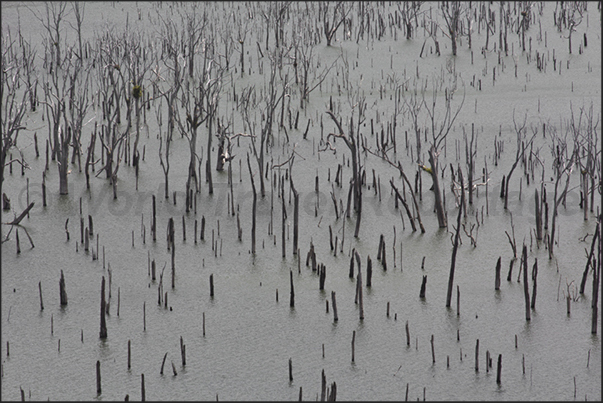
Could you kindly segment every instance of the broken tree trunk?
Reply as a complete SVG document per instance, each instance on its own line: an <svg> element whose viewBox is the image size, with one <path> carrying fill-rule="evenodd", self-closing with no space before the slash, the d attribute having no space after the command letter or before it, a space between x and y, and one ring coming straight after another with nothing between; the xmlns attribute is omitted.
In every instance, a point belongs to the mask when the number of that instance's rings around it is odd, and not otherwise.
<svg viewBox="0 0 603 403"><path fill-rule="evenodd" d="M65 288L65 282L64 277L63 270L61 270L61 275L59 283L60 289L60 305L63 306L68 304L68 300Z"/></svg>

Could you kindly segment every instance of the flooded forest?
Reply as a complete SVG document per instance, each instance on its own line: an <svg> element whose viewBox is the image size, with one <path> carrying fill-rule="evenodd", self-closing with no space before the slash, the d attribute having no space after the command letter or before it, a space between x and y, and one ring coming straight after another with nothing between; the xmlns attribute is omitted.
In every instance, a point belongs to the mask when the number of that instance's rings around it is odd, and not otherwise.
<svg viewBox="0 0 603 403"><path fill-rule="evenodd" d="M1 400L601 400L601 175L601 1L301 2L2 2L0 122L1 264Z"/></svg>

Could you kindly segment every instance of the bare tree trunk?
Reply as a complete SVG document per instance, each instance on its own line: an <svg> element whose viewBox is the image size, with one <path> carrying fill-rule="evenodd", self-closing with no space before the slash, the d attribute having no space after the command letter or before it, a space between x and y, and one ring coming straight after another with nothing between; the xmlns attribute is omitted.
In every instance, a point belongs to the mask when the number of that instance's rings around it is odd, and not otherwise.
<svg viewBox="0 0 603 403"><path fill-rule="evenodd" d="M68 178L69 168L68 164L69 144L71 137L71 129L69 126L67 129L67 136L65 137L61 134L60 138L58 156L58 166L59 172L60 186L59 191L62 196L68 194Z"/></svg>
<svg viewBox="0 0 603 403"><path fill-rule="evenodd" d="M465 199L465 193L463 189L464 184L462 172L459 165L458 171L461 187L461 201L459 205L459 211L457 217L457 226L455 236L451 262L451 266L449 276L447 298L446 303L446 307L449 308L451 304L452 291L453 287L454 275L455 269L456 257L459 241L461 221L461 215Z"/></svg>
<svg viewBox="0 0 603 403"><path fill-rule="evenodd" d="M251 237L251 253L255 256L256 232L256 213L257 195L252 172L249 159L249 154L247 154L247 161L253 192L252 220Z"/></svg>
<svg viewBox="0 0 603 403"><path fill-rule="evenodd" d="M438 219L438 223L440 228L447 228L447 222L442 200L439 184L438 173L438 156L434 147L432 146L429 151L429 159L431 166L431 172L430 172L433 182L433 189L435 197L435 204L436 214Z"/></svg>

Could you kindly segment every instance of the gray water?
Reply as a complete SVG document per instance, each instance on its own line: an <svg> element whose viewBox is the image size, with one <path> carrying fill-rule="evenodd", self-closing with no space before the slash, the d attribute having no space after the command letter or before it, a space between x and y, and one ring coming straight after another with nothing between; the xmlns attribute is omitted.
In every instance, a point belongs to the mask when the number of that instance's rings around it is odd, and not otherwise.
<svg viewBox="0 0 603 403"><path fill-rule="evenodd" d="M534 227L534 180L527 185L523 167L519 164L511 180L508 210L499 197L502 176L507 174L515 157L516 137L512 118L540 128L544 122L564 134L571 110L592 105L597 122L601 109L601 21L597 3L589 3L587 14L573 35L573 54L552 23L555 4L545 2L542 17L535 13L548 42L538 40L538 23L525 34L533 39L529 64L517 34L509 33L509 54L499 66L496 52L480 53L486 38L474 29L472 51L463 37L455 58L448 39L439 35L441 57L421 27L409 42L399 30L395 40L388 29L383 39L343 40L341 28L331 48L323 40L313 48L323 67L342 55L324 83L311 93L308 107L300 112L299 127L286 133L274 126L275 140L265 159L276 166L296 152L292 176L300 195L299 256L292 255L293 202L286 184L286 258L281 258L280 199L273 195L273 236L268 233L271 217L271 171L266 182L266 198L258 197L256 255L250 254L252 193L245 153L250 152L250 140L243 138L233 149L233 189L243 231L242 242L237 239L237 217L228 214L229 192L227 171L215 171L216 151L212 153L213 194L209 194L203 170L196 212L185 213L184 194L189 153L187 141L175 132L171 153L170 199L163 199L164 176L159 163L155 105L149 111L139 147L147 146L136 191L134 168L122 162L118 176L116 201L104 173L92 179L90 192L76 164L71 167L68 195L60 196L57 163L52 160L46 179L48 207L42 207L41 187L48 116L42 121L42 108L29 113L18 143L30 168L21 176L20 166L6 167L3 187L17 215L27 206L27 177L34 208L22 224L33 238L34 249L20 229L21 254L16 254L14 229L2 247L2 400L19 400L22 388L27 400L140 400L142 373L148 400L297 400L301 389L303 400L320 399L322 370L329 386L336 381L338 400L400 400L407 399L448 400L601 400L601 326L591 335L592 273L585 291L566 314L565 292L577 293L596 224L595 213L583 219L577 168L572 175L565 206L559 206L559 241L551 260L543 243L531 238ZM344 89L339 96L336 83L343 84L344 58L348 61L350 82L366 94L367 119L361 131L376 149L369 122L379 116L384 129L393 108L388 75L410 80L410 89L427 81L427 98L431 100L432 81L458 82L452 105L460 104L464 82L465 101L440 157L440 166L460 164L466 177L463 132L477 132L476 176L480 177L486 158L489 172L487 208L484 185L468 207L467 227L477 226L477 247L462 231L454 281L460 292L460 315L454 290L451 308L445 307L456 213L448 168L442 181L447 205L449 231L438 228L430 177L423 173L420 211L426 233L413 232L403 210L395 208L389 178L402 190L399 171L373 155L362 153L367 175L359 239L354 238L355 217L337 219L330 195L338 163L351 157L342 140L335 143L336 152L318 152L323 117L324 137L337 129L326 113L331 95L346 129L351 105ZM155 39L158 33L157 13L181 22L179 13L193 4L95 3L85 3L85 40L110 29L119 34L128 25ZM515 263L511 282L505 280L513 254L505 230L511 235L511 213L519 256L525 240L530 268L538 258L538 294L531 321L526 321L522 282L517 281L519 262ZM43 53L43 29L24 3L2 2L2 34L15 38L19 21L23 37ZM264 44L258 8L264 5L256 2L246 44L246 75L229 74L224 93L253 82L262 87L268 67L260 75L255 41ZM413 184L417 167L405 145L404 131L414 151L415 141L409 117L398 116L396 156ZM91 214L99 241L98 261L79 244L80 199L84 218ZM362 257L364 320L359 320L355 281L347 277L353 247ZM107 317L108 338L99 339L100 283L112 273L110 313ZM164 289L168 295L168 310L157 304L157 282L148 275L148 258L156 260L159 273L165 264ZM165 229L171 216L176 220L176 287L171 288L171 256L166 247ZM245 3L206 5L219 33L229 10L240 8L239 18L246 18ZM550 141L539 130L534 146L544 159L548 196L552 198ZM245 130L230 95L223 94L219 114L233 120L233 134ZM304 264L312 241L319 262L326 265L325 291L320 291L318 275ZM334 186L335 198L346 203L351 167L343 167L343 187ZM98 109L91 111L81 141L87 147L95 120L102 121ZM157 196L157 243L150 239L152 194ZM385 235L387 270L376 260L380 234ZM329 225L344 245L335 257L329 246ZM206 218L205 240L194 242L194 222ZM206 159L207 129L201 125L196 150ZM498 256L502 256L501 291L494 291L494 269ZM60 307L58 283L63 270L69 305ZM547 57L546 73L536 70L535 50ZM494 139L504 141L504 153L494 166ZM373 262L372 287L365 287L367 255ZM289 307L289 270L293 270L295 308ZM102 394L96 395L96 360L101 362ZM294 3L285 32L290 32L295 13L302 13L303 4ZM299 104L299 91L292 85L291 107L294 117ZM334 323L330 291L336 291L339 321ZM381 181L381 200L372 187L372 169ZM65 23L63 36L73 45L76 33ZM502 383L496 384L496 362L502 354ZM428 276L425 300L418 298L423 274ZM320 190L318 212L313 182L318 174ZM186 346L186 366L180 359L180 336ZM127 368L127 341L131 341L132 369ZM378 7L387 15L398 8L388 3ZM421 9L436 14L438 5L427 2ZM475 344L479 338L479 371L475 371ZM351 360L352 331L356 331L355 360ZM41 157L36 158L33 143L37 131ZM406 346L405 322L409 323L412 345ZM552 70L553 48L562 70ZM44 310L40 310L38 282L42 284ZM481 90L469 85L474 76L482 81ZM306 140L302 138L308 118L313 119ZM210 298L209 278L213 273L215 296ZM2 212L2 223L13 219L13 212ZM589 46L577 52L585 32ZM601 211L600 194L596 194L594 212ZM486 350L492 356L492 368L486 369ZM65 220L69 217L70 240L66 241ZM238 67L238 53L234 51L230 65ZM289 381L288 360L292 359L293 381ZM182 215L186 222L186 242L182 235ZM435 364L429 342L434 335ZM258 187L256 161L250 156ZM143 326L143 303L146 307L146 331ZM42 12L42 3L27 5ZM2 224L2 240L10 228ZM488 47L498 40L498 28ZM166 352L164 375L159 373ZM387 86L382 100L379 85ZM454 142L460 142L458 160ZM538 189L541 168L535 174ZM96 252L96 234L90 243ZM171 193L178 192L175 206Z"/></svg>

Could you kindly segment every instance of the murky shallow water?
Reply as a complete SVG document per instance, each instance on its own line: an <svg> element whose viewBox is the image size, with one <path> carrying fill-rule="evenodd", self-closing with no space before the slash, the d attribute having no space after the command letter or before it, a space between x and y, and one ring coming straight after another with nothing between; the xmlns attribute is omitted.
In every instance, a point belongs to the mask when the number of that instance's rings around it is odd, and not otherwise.
<svg viewBox="0 0 603 403"><path fill-rule="evenodd" d="M404 230L388 181L403 186L397 170L370 154L365 159L368 187L364 188L361 237L353 239L355 217L345 220L344 248L334 256L329 247L329 224L341 242L344 218L337 219L329 195L337 167L350 153L339 140L336 154L316 151L321 133L316 116L323 115L324 134L336 129L327 116L331 83L341 79L334 69L321 88L311 94L307 112L300 112L300 130L277 134L272 154L275 164L285 161L295 143L293 178L300 195L299 262L292 254L293 206L286 187L287 225L286 259L281 259L280 200L274 197L274 235L269 235L271 194L258 199L256 257L251 256L251 190L245 158L249 142L241 140L233 165L234 197L239 209L244 238L237 242L237 219L228 214L227 173L214 171L214 195L208 194L204 173L196 213L184 213L184 197L189 144L176 134L172 147L170 191L178 191L177 202L163 199L163 175L157 155L156 120L148 118L150 136L141 136L147 155L141 165L138 192L133 168L124 164L119 171L117 201L104 175L92 180L90 194L85 190L85 176L73 165L68 196L59 196L57 163L53 162L47 175L48 206L42 209L40 185L45 162L43 154L37 160L32 143L34 129L21 132L19 143L31 167L23 177L17 165L2 184L17 213L26 206L26 177L36 205L24 222L36 246L32 249L20 230L22 254L16 255L14 236L2 246L2 400L20 400L20 387L31 400L122 400L127 393L134 401L141 398L141 374L145 374L146 400L291 400L320 398L322 369L329 384L337 382L337 400L397 400L408 399L459 400L558 400L601 399L601 324L596 335L591 335L591 275L583 298L573 304L568 317L563 292L568 282L580 283L590 242L579 240L594 231L596 219L583 220L578 188L573 188L559 214L560 237L553 260L548 260L548 251L529 236L534 226L534 184L524 182L519 201L520 166L512 178L508 212L499 197L501 177L507 174L515 154L514 110L518 121L527 110L528 124L559 124L570 116L570 107L594 105L595 116L600 116L601 63L600 13L592 2L575 38L587 33L589 43L583 54L568 54L566 41L552 27L553 4L545 4L542 28L549 34L547 47L533 35L532 52L556 53L563 67L560 75L548 65L546 74L517 54L521 42L512 34L519 75L515 78L512 56L504 57L505 69L498 65L496 54L480 55L484 35L474 34L473 64L464 38L453 66L465 82L466 98L440 164L460 163L465 173L464 144L460 145L460 160L456 160L455 141L463 141L462 126L470 133L472 122L478 134L477 173L481 173L485 155L491 175L487 213L484 187L469 208L468 224L475 223L475 211L480 215L476 248L464 234L456 263L455 283L460 289L460 315L456 315L456 292L450 310L445 307L451 251L450 233L438 229L429 178L424 174L421 213L426 233L412 232L406 216ZM440 38L442 55L419 58L424 34L407 43L398 31L398 40L337 42L331 49L320 43L315 50L325 62L341 54L347 55L352 83L361 79L367 98L367 125L361 130L371 141L370 118L391 112L390 89L381 101L378 87L389 73L390 53L397 76L414 78L418 62L420 79L446 73L451 52L446 38ZM517 263L511 283L505 280L512 253L505 231L511 232L509 212L513 214L516 241L529 245L529 266L538 258L538 298L529 323L525 321L523 284L517 281ZM147 24L156 7L147 3L87 3L87 36L100 31L110 19L119 31L142 10L141 24ZM360 321L355 296L356 282L348 278L351 248L358 250L366 273L366 256L373 260L372 288L364 287L364 320ZM42 29L26 8L2 2L3 28L16 26L15 14L18 9L24 34L36 42ZM84 217L92 214L101 252L97 261L75 245L79 238L80 197ZM112 268L111 309L107 319L108 339L99 340L100 282ZM157 285L148 274L148 258L155 259L159 270L166 264L164 283L170 309L157 306ZM166 250L165 231L169 217L176 218L176 284L170 287L170 253ZM404 146L404 130L413 131L407 120L397 130L397 156L412 181L416 167ZM320 292L318 275L304 264L311 241L314 245L318 262L326 264L325 290ZM450 231L457 215L447 171L444 181ZM157 195L158 242L150 241L151 195ZM387 244L387 272L375 258L381 233ZM58 280L63 269L70 304L60 308ZM346 201L351 168L343 168L344 187L334 187L335 197ZM502 290L494 292L494 269L498 256L502 256ZM538 134L534 147L540 147L551 174L549 144ZM205 241L194 241L193 227L205 216ZM258 80L255 48L252 53L252 76L236 82L240 86ZM494 139L505 141L498 167L493 164ZM95 361L101 361L102 395L96 395ZM294 270L295 308L289 306L289 270ZM28 114L28 129L43 126L40 112ZM381 203L372 188L372 169L381 180ZM315 217L315 174L320 178L320 206ZM333 321L331 302L331 291L337 292L338 323ZM496 384L496 359L502 354L502 385ZM426 299L418 298L422 275L428 275ZM207 131L203 128L197 147L205 153ZM38 281L43 285L44 311L39 310ZM186 346L186 367L181 365L180 336ZM473 75L482 79L482 91L469 85ZM479 339L479 372L475 371L475 340ZM346 94L340 100L342 117L349 111ZM306 141L301 138L308 117L313 119ZM409 322L412 346L406 347L405 322ZM213 274L216 296L209 296L209 276ZM132 347L132 369L127 368L128 339ZM66 242L64 225L68 216L71 240ZM355 361L351 362L351 340L355 330ZM239 115L234 111L235 130L243 130ZM493 364L487 373L485 353L489 350ZM430 340L433 334L436 363L432 363ZM292 358L293 382L288 379L288 360ZM231 102L224 100L224 115L230 116ZM182 236L182 215L186 222L186 242ZM141 235L141 221L146 227L146 243ZM146 307L146 332L143 328L143 303ZM160 374L163 356L167 352L164 374ZM45 138L45 128L37 129L40 140ZM570 189L580 182L573 173ZM3 213L3 223L12 218L12 213ZM492 83L492 66L496 66L496 82ZM597 194L595 212L602 205ZM118 288L121 308L117 316ZM212 14L221 15L217 5Z"/></svg>

